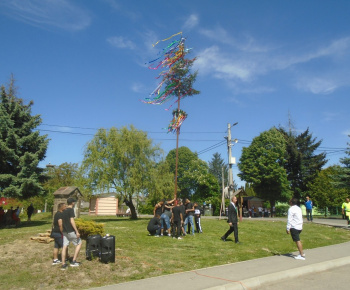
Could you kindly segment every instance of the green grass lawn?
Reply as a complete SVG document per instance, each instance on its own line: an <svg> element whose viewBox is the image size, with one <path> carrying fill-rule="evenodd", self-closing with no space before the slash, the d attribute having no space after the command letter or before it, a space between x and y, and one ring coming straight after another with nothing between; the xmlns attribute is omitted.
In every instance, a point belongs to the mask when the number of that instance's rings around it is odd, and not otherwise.
<svg viewBox="0 0 350 290"><path fill-rule="evenodd" d="M149 219L130 220L126 218L117 218L113 216L103 217L95 217L83 216L83 219L94 220L105 224L106 233L116 236L116 263L108 264L102 264L96 260L90 261L85 260L85 240L78 261L83 262L79 268L70 268L65 271L60 271L60 266L51 266L53 243L45 244L31 241L30 237L50 229L51 223L51 218L41 219L38 214L30 224L24 222L20 228L0 229L0 250L1 254L0 289L22 288L31 289L65 288L78 289L100 286L202 268L258 258L295 252L296 248L289 235L285 233L286 222L263 219L245 220L239 224L239 237L242 244L236 245L233 241L233 235L229 237L228 242L223 242L219 239L229 227L225 220L211 219L202 219L203 234L197 234L193 236L187 236L182 240L177 240L167 237L161 237L157 238L149 236L146 229ZM345 242L350 240L350 231L315 224L307 223L304 227L301 237L305 250L313 248ZM72 247L69 252L74 252Z"/></svg>

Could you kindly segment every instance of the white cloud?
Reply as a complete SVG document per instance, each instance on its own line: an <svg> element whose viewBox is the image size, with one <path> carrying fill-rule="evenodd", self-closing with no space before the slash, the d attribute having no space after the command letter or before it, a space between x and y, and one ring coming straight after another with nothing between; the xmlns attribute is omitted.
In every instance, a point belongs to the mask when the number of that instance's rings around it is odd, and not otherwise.
<svg viewBox="0 0 350 290"><path fill-rule="evenodd" d="M112 37L109 37L107 40L107 42L111 44L113 46L118 48L122 48L135 49L136 45L131 41L121 36L116 36Z"/></svg>
<svg viewBox="0 0 350 290"><path fill-rule="evenodd" d="M137 83L133 83L131 89L133 92L140 93L144 93L145 91L145 86L143 84Z"/></svg>
<svg viewBox="0 0 350 290"><path fill-rule="evenodd" d="M239 79L243 81L247 81L251 77L249 63L242 63L240 60L231 58L220 51L219 47L215 46L212 46L199 53L197 61L195 62L195 66L194 68L199 70L203 73L212 73L216 78L223 79Z"/></svg>
<svg viewBox="0 0 350 290"><path fill-rule="evenodd" d="M307 78L301 79L297 82L296 87L304 91L308 91L314 94L329 94L334 92L339 86L338 84L330 79L326 78L322 78L315 77L308 79Z"/></svg>
<svg viewBox="0 0 350 290"><path fill-rule="evenodd" d="M221 27L217 27L211 30L207 29L202 29L198 32L213 41L219 44L223 44L228 45L237 49L242 52L250 52L255 53L272 51L273 47L265 45L258 44L256 40L252 36L245 34L239 40L229 34L226 30Z"/></svg>
<svg viewBox="0 0 350 290"><path fill-rule="evenodd" d="M335 113L327 112L325 112L323 113L324 117L324 121L329 122L329 121L333 121L338 119L339 114Z"/></svg>
<svg viewBox="0 0 350 290"><path fill-rule="evenodd" d="M20 0L3 0L0 4L0 6L5 7L0 11L10 17L37 27L46 28L53 27L71 31L78 31L84 29L90 25L91 21L91 17L87 11L75 5L71 2L66 0L28 0L24 1Z"/></svg>
<svg viewBox="0 0 350 290"><path fill-rule="evenodd" d="M199 19L198 15L194 14L191 14L187 20L185 22L182 29L186 30L190 30L197 26L199 23Z"/></svg>
<svg viewBox="0 0 350 290"><path fill-rule="evenodd" d="M198 54L199 57L195 64L196 69L200 69L201 73L210 74L214 77L225 80L236 88L242 94L245 84L239 82L248 82L259 81L263 75L267 77L275 72L280 72L281 78L286 74L286 84L294 85L290 82L294 80L294 84L297 89L317 94L329 94L341 87L350 85L350 37L346 37L330 41L324 45L318 46L310 44L301 46L283 44L259 44L253 37L245 35L239 39L232 37L224 28L218 27L211 30L201 29L200 33L217 44L206 48ZM268 87L275 86L268 84ZM252 85L252 92L255 90Z"/></svg>

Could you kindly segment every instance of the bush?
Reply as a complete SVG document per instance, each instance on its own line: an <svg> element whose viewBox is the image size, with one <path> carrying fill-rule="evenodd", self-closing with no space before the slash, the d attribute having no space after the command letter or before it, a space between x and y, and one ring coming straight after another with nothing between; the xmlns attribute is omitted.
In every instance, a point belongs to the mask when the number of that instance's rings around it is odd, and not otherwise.
<svg viewBox="0 0 350 290"><path fill-rule="evenodd" d="M140 204L138 208L138 212L141 214L149 214L153 215L154 206L156 206L149 203L146 204Z"/></svg>
<svg viewBox="0 0 350 290"><path fill-rule="evenodd" d="M289 205L277 205L276 208L276 216L278 217L282 217L287 215L289 207Z"/></svg>
<svg viewBox="0 0 350 290"><path fill-rule="evenodd" d="M104 236L105 234L104 224L100 223L97 223L93 221L87 221L80 218L76 219L75 218L75 222L78 230L80 234L81 239L82 239L86 240L88 236L93 235L99 235Z"/></svg>

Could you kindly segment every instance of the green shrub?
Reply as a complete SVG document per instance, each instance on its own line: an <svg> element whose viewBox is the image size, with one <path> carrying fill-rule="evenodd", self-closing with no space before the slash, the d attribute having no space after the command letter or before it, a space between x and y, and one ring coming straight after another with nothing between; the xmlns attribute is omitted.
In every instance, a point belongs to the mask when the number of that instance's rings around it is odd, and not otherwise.
<svg viewBox="0 0 350 290"><path fill-rule="evenodd" d="M79 219L75 219L75 222L78 230L82 239L86 240L88 236L93 235L99 235L104 236L105 234L104 224L100 223L97 223L93 221L89 221L78 218Z"/></svg>
<svg viewBox="0 0 350 290"><path fill-rule="evenodd" d="M276 208L276 216L278 217L282 217L287 215L289 207L289 205L279 204L281 205L277 205Z"/></svg>

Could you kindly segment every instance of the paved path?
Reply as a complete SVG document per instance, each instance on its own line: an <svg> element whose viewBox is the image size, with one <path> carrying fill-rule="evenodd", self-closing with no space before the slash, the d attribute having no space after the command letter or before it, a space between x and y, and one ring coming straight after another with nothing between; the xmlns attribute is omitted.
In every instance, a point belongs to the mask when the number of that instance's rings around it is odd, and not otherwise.
<svg viewBox="0 0 350 290"><path fill-rule="evenodd" d="M113 289L133 290L138 289L143 290L164 288L168 290L189 289L194 290L209 289L207 290L250 289L267 289L266 284L276 288L268 288L271 289L298 289L298 287L288 288L281 287L281 283L288 285L297 277L312 277L316 273L325 271L329 271L339 267L347 269L343 267L350 267L350 242L346 243L313 249L305 250L306 257L306 261L296 260L292 257L298 253L296 252L289 254L264 258L202 269L198 270L151 278L97 288L96 289L112 290ZM343 226L347 223L343 220L315 219L314 223L320 223L332 226ZM335 289L346 289L344 288L332 287ZM328 289L319 287L316 289Z"/></svg>

